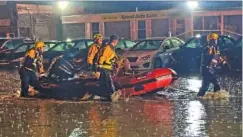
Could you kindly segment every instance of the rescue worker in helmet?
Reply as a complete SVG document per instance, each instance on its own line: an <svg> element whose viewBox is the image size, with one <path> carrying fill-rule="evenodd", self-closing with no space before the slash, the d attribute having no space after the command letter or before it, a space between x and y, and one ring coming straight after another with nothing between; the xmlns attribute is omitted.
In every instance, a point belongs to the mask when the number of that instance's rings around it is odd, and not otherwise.
<svg viewBox="0 0 243 137"><path fill-rule="evenodd" d="M39 41L40 42L36 42L34 47L28 50L21 63L21 66L19 72L20 77L21 81L21 94L20 96L24 97L28 97L28 95L29 85L30 85L36 90L38 90L40 88L40 84L38 80L38 78L36 74L36 70L40 75L40 76L44 74L43 62L43 58L42 53L43 55L45 45L44 43Z"/></svg>
<svg viewBox="0 0 243 137"><path fill-rule="evenodd" d="M94 43L90 45L90 47L88 53L87 59L88 69L91 70L96 70L97 63L99 50L100 50L103 40L103 36L100 34L96 34L94 37Z"/></svg>
<svg viewBox="0 0 243 137"><path fill-rule="evenodd" d="M118 44L119 38L117 35L112 35L111 37L110 35L110 40L108 44L106 44L104 48L100 51L100 55L98 61L98 66L102 73L104 74L102 78L101 76L101 82L104 82L100 85L103 85L107 88L105 89L109 89L108 93L110 98L109 99L113 100L113 97L118 97L120 95L115 93L116 92L116 88L115 87L112 78L113 73L114 75L113 69L115 62L115 61L117 58L117 56L115 52L115 46ZM112 96L114 95L118 95L118 96ZM113 94L114 92L115 94Z"/></svg>
<svg viewBox="0 0 243 137"><path fill-rule="evenodd" d="M202 81L202 85L197 95L199 97L203 97L208 89L211 82L213 84L214 88L214 92L217 92L221 90L217 76L216 72L218 67L221 65L225 65L227 62L226 63L226 58L223 58L220 54L218 43L218 37L219 37L216 33L212 33L207 36L207 46L205 47L201 57L201 65Z"/></svg>

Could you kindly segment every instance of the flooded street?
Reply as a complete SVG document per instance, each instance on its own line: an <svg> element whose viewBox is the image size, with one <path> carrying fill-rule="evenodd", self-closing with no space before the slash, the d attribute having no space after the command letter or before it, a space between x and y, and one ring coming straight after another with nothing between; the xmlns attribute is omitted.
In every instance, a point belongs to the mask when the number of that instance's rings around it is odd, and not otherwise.
<svg viewBox="0 0 243 137"><path fill-rule="evenodd" d="M230 93L230 98L226 100L200 100L195 97L200 85L200 80L196 77L182 77L168 90L158 95L155 94L142 97L131 98L127 101L122 100L115 103L92 101L85 102L69 101L45 100L30 98L32 99L9 99L0 101L0 137L89 137L240 137L242 133L242 83L240 78L225 77L221 79L222 87ZM18 76L16 72L11 74L3 72L0 74L3 79L0 84L2 88L5 84L7 87L0 89L1 94L11 94L19 88Z"/></svg>

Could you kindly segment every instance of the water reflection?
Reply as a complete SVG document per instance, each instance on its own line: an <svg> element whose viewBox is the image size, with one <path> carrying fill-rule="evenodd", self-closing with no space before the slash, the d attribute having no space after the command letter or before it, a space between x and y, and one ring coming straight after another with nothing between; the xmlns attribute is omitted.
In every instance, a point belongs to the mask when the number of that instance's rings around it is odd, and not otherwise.
<svg viewBox="0 0 243 137"><path fill-rule="evenodd" d="M185 128L185 132L187 136L191 136L195 137L200 136L204 136L206 135L205 130L206 127L205 126L206 123L205 122L206 116L205 109L203 105L200 101L190 101L187 107L187 112L188 114L186 118L186 122L189 123L187 127Z"/></svg>
<svg viewBox="0 0 243 137"><path fill-rule="evenodd" d="M45 100L15 100L0 102L0 136L5 137L19 136L32 137L76 137L80 136L85 137L145 137L151 136L158 137L169 137L174 136L183 137L187 136L200 137L210 136L217 137L224 137L235 136L237 137L241 135L241 106L237 105L231 108L232 103L231 100L225 102L221 101L178 100L156 99L151 100L145 99L132 99L128 102L109 103L91 102L61 102Z"/></svg>

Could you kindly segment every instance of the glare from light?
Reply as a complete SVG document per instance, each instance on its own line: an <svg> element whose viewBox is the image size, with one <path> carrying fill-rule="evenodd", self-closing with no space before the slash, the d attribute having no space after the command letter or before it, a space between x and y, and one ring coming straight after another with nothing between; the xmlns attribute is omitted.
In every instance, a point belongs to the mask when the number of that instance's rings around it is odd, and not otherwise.
<svg viewBox="0 0 243 137"><path fill-rule="evenodd" d="M188 1L187 4L188 7L192 10L196 9L198 6L199 5L197 1Z"/></svg>
<svg viewBox="0 0 243 137"><path fill-rule="evenodd" d="M203 131L199 130L203 127L204 129L205 127L206 122L203 120L201 119L205 119L205 118L207 114L206 114L204 105L199 101L192 101L188 104L187 108L188 106L188 116L186 118L186 122L189 123L187 127L185 128L185 132L186 132L188 136L200 136L200 134L206 134L205 131Z"/></svg>
<svg viewBox="0 0 243 137"><path fill-rule="evenodd" d="M199 34L198 34L194 37L199 38L202 36Z"/></svg>
<svg viewBox="0 0 243 137"><path fill-rule="evenodd" d="M71 42L71 39L69 38L66 39L67 42Z"/></svg>
<svg viewBox="0 0 243 137"><path fill-rule="evenodd" d="M62 10L66 9L68 5L68 1L58 1L58 7Z"/></svg>
<svg viewBox="0 0 243 137"><path fill-rule="evenodd" d="M189 79L187 80L188 82L188 89L191 91L198 92L201 86L202 82L201 80L197 79Z"/></svg>

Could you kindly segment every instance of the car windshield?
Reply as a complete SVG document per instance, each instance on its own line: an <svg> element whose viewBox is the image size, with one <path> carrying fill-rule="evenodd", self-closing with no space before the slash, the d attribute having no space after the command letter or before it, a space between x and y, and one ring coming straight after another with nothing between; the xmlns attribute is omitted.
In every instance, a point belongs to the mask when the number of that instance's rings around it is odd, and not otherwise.
<svg viewBox="0 0 243 137"><path fill-rule="evenodd" d="M241 37L238 41L237 39L235 46L238 47L242 47L242 39Z"/></svg>
<svg viewBox="0 0 243 137"><path fill-rule="evenodd" d="M72 48L74 48L72 47L76 44L73 42L64 42L57 44L53 47L48 50L49 51L62 51L60 52L68 50Z"/></svg>
<svg viewBox="0 0 243 137"><path fill-rule="evenodd" d="M133 48L130 49L132 50L158 50L160 48L161 44L163 41L164 40L144 40L146 41L141 41L136 44L136 46L135 44Z"/></svg>
<svg viewBox="0 0 243 137"><path fill-rule="evenodd" d="M0 48L4 43L5 42L9 39L0 39Z"/></svg>
<svg viewBox="0 0 243 137"><path fill-rule="evenodd" d="M127 48L132 48L136 43L132 41L127 40L125 41L126 43Z"/></svg>
<svg viewBox="0 0 243 137"><path fill-rule="evenodd" d="M187 41L184 46L184 47L189 48L195 48L202 47L202 46L207 44L206 41L207 43L206 38L207 37L203 37L199 38L192 38Z"/></svg>

